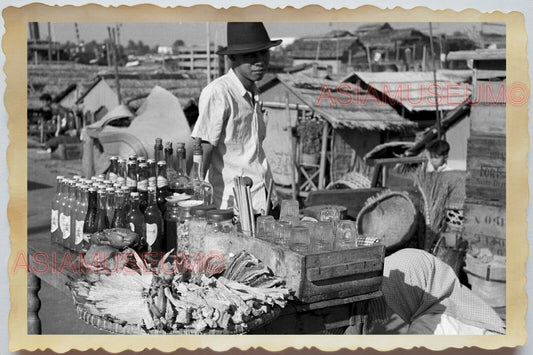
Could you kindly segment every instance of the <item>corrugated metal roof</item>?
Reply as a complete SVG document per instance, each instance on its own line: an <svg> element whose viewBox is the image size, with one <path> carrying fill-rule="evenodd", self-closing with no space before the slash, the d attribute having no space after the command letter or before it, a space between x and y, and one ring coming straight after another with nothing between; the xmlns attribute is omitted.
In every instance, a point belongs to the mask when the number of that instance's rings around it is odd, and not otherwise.
<svg viewBox="0 0 533 355"><path fill-rule="evenodd" d="M335 128L344 128L364 130L399 130L408 129L415 126L414 122L405 119L400 115L386 102L380 102L357 85L345 86L339 92L337 89L339 82L323 79L313 78L300 74L278 74L278 79L307 105L311 107ZM330 100L329 91L333 100Z"/></svg>
<svg viewBox="0 0 533 355"><path fill-rule="evenodd" d="M447 60L467 60L471 59L476 60L506 60L506 49L504 48L502 49L483 49L463 51L457 51L448 53Z"/></svg>
<svg viewBox="0 0 533 355"><path fill-rule="evenodd" d="M439 110L452 110L467 99L471 92L471 86L467 83L458 81L456 77L454 81L451 76L437 71L436 75L437 83L435 88L434 78L432 72L353 72L341 81L354 83L360 81L363 83L363 87L371 87L377 90L373 93L383 100L388 100L392 99L398 102L410 111L432 111L436 110L435 96L435 91L437 91L438 103Z"/></svg>

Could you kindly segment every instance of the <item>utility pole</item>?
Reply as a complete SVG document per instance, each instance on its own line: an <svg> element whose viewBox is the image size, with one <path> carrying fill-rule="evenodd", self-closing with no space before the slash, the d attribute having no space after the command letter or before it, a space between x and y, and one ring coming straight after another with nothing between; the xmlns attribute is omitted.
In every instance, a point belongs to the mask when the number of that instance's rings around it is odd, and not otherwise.
<svg viewBox="0 0 533 355"><path fill-rule="evenodd" d="M109 36L110 48L112 50L114 66L116 85L116 87L118 99L119 104L122 104L122 102L120 84L118 66L117 54L116 41L116 30L115 28L107 27Z"/></svg>
<svg viewBox="0 0 533 355"><path fill-rule="evenodd" d="M48 45L49 43L48 50L48 57L49 65L51 65L52 61L52 42L51 27L51 23L49 22L47 23L48 27Z"/></svg>

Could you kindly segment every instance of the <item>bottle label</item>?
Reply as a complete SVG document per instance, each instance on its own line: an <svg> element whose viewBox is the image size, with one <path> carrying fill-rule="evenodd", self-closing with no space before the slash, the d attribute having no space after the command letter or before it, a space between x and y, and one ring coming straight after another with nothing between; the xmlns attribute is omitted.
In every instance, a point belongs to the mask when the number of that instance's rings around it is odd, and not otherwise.
<svg viewBox="0 0 533 355"><path fill-rule="evenodd" d="M126 180L125 178L121 176L117 176L116 182L120 184L125 184Z"/></svg>
<svg viewBox="0 0 533 355"><path fill-rule="evenodd" d="M56 210L51 210L51 232L53 233L57 230L59 226L58 219L58 211Z"/></svg>
<svg viewBox="0 0 533 355"><path fill-rule="evenodd" d="M128 177L126 180L126 186L136 188L137 186L137 184L136 180Z"/></svg>
<svg viewBox="0 0 533 355"><path fill-rule="evenodd" d="M62 235L63 239L68 239L70 236L70 216L67 216L63 214L61 214L60 217L60 226L61 224Z"/></svg>
<svg viewBox="0 0 533 355"><path fill-rule="evenodd" d="M145 224L146 228L146 240L148 245L151 246L154 244L157 238L158 231L158 227L156 223L151 224L147 223Z"/></svg>
<svg viewBox="0 0 533 355"><path fill-rule="evenodd" d="M156 177L150 177L148 180L148 187L156 187L157 180Z"/></svg>
<svg viewBox="0 0 533 355"><path fill-rule="evenodd" d="M193 155L193 163L199 163L199 165L202 161L202 155L195 155L197 154Z"/></svg>
<svg viewBox="0 0 533 355"><path fill-rule="evenodd" d="M165 177L161 176L158 176L157 179L157 187L159 188L163 187L168 186L168 181Z"/></svg>
<svg viewBox="0 0 533 355"><path fill-rule="evenodd" d="M141 191L147 191L148 189L148 180L145 179L143 180L138 181L137 185L137 189Z"/></svg>
<svg viewBox="0 0 533 355"><path fill-rule="evenodd" d="M83 229L84 225L84 221L82 220L76 220L75 223L75 245L79 245L82 242L84 238Z"/></svg>
<svg viewBox="0 0 533 355"><path fill-rule="evenodd" d="M132 232L136 232L135 228L135 224L131 222L129 224L129 228Z"/></svg>

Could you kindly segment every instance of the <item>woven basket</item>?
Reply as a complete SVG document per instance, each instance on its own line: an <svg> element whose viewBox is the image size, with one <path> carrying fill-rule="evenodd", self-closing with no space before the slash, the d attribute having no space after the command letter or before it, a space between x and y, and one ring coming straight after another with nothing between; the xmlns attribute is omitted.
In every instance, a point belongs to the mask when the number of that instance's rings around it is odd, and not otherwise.
<svg viewBox="0 0 533 355"><path fill-rule="evenodd" d="M388 251L394 250L404 245L411 239L415 232L417 227L417 211L412 201L406 193L389 191L386 191L368 199L363 207L358 214L356 221L357 228L359 234L374 238L380 239L381 243L385 245Z"/></svg>
<svg viewBox="0 0 533 355"><path fill-rule="evenodd" d="M282 309L278 306L273 307L271 311L244 324L235 325L234 329L230 330L222 329L210 329L200 332L192 328L184 328L169 332L154 330L147 331L139 325L135 324L128 324L115 319L93 314L81 304L76 304L76 310L79 317L84 322L97 328L115 334L130 335L213 335L244 334L271 322L281 314Z"/></svg>
<svg viewBox="0 0 533 355"><path fill-rule="evenodd" d="M344 175L337 181L331 183L325 188L330 190L335 189L357 189L370 188L372 182L366 176L360 173L356 172L351 172Z"/></svg>

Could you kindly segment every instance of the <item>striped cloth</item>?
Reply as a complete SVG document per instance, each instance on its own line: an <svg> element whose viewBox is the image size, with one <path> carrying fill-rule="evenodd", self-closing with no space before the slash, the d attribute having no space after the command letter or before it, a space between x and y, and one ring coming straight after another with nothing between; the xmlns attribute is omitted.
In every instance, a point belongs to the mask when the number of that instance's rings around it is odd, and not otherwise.
<svg viewBox="0 0 533 355"><path fill-rule="evenodd" d="M442 329L442 323L451 319L467 325L500 334L505 334L505 324L492 308L459 282L451 267L432 255L424 251L416 249L403 249L385 258L383 283L382 285L383 297L369 302L369 313L370 321L377 323L391 318L391 314L397 315L406 325L405 332L415 334L434 334L438 329Z"/></svg>
<svg viewBox="0 0 533 355"><path fill-rule="evenodd" d="M358 247L363 246L371 246L380 242L381 241L377 238L375 238L364 236L358 236L357 239L357 245Z"/></svg>

